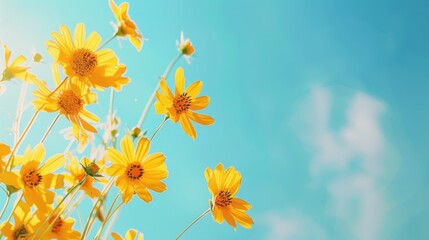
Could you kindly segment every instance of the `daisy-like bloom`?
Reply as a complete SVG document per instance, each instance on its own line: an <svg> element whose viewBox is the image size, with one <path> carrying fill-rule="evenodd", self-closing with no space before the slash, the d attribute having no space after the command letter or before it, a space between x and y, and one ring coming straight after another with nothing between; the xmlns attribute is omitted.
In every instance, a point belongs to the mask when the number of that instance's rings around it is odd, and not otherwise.
<svg viewBox="0 0 429 240"><path fill-rule="evenodd" d="M195 52L195 50L190 40L189 39L185 39L183 31L182 30L180 38L180 42L176 40L176 44L178 48L179 52L181 52L184 56L186 61L189 63L192 56Z"/></svg>
<svg viewBox="0 0 429 240"><path fill-rule="evenodd" d="M43 240L56 239L79 240L81 239L81 235L79 231L74 230L73 227L75 220L69 217L65 217L61 215L55 214L62 211L64 207L61 205L57 208L56 213L49 217L50 213L54 210L52 205L48 207L48 211L41 211L39 208L36 212L37 217L41 222L37 225L36 225L35 229L41 229L35 232L36 235L31 236L33 240L40 239L44 235ZM52 224L51 228L47 232L46 229L51 224ZM44 233L46 231L46 235Z"/></svg>
<svg viewBox="0 0 429 240"><path fill-rule="evenodd" d="M0 142L0 172L3 172L5 167L6 163L3 159L11 152L11 150L9 146Z"/></svg>
<svg viewBox="0 0 429 240"><path fill-rule="evenodd" d="M69 182L74 186L78 184L78 183L82 181L86 174L86 173L82 166L79 166L78 159L75 157L70 156L72 157L69 158L71 163L64 168L71 174L65 176L65 180ZM94 179L90 176L88 176L85 180L85 182L80 186L80 190L83 190L87 196L88 195L91 198L97 197L101 194L100 190L99 190L93 186L94 182ZM82 158L82 165L87 167L88 169L88 166L95 166L97 165L92 165L90 160L86 157ZM95 174L99 171L97 170Z"/></svg>
<svg viewBox="0 0 429 240"><path fill-rule="evenodd" d="M155 104L155 109L158 114L166 114L175 123L179 121L185 132L194 139L196 138L196 132L190 120L192 120L200 124L206 125L210 125L214 123L214 119L210 116L193 112L193 110L200 110L205 108L208 106L210 99L208 96L203 96L197 97L202 88L202 81L197 81L193 83L184 91L185 82L184 71L180 66L175 73L175 80L176 86L174 96L167 85L165 79L162 79L160 83L160 87L163 93L157 92L156 96L158 100Z"/></svg>
<svg viewBox="0 0 429 240"><path fill-rule="evenodd" d="M2 73L2 77L0 80L0 82L4 81L8 81L14 78L20 79L25 81L29 81L34 79L36 77L32 74L26 71L30 68L21 65L26 61L26 58L22 55L20 55L10 63L11 52L7 46L3 45L5 53L4 59L5 61L5 68Z"/></svg>
<svg viewBox="0 0 429 240"><path fill-rule="evenodd" d="M111 9L115 16L118 22L118 27L116 35L119 36L128 36L130 41L138 51L140 51L142 47L144 39L144 38L140 33L135 23L130 18L128 14L128 10L129 6L128 2L124 2L117 6L113 0L109 1Z"/></svg>
<svg viewBox="0 0 429 240"><path fill-rule="evenodd" d="M229 167L226 171L221 163L213 170L208 167L205 172L205 177L208 183L208 188L212 196L211 204L214 220L219 223L223 223L224 219L226 220L228 224L232 226L236 229L236 222L246 228L251 228L253 221L245 212L251 208L250 204L243 200L235 197L240 187L242 178L240 173L233 167Z"/></svg>
<svg viewBox="0 0 429 240"><path fill-rule="evenodd" d="M22 166L19 173L11 172L7 172L0 175L1 180L7 185L10 185L17 189L22 189L25 201L30 205L36 205L39 209L46 210L47 208L47 204L52 204L55 194L55 193L47 189L58 189L63 187L64 183L64 176L51 173L64 165L65 159L62 154L57 154L50 158L41 166L39 166L44 159L46 151L42 144L38 144L32 151L29 146L23 155Z"/></svg>
<svg viewBox="0 0 429 240"><path fill-rule="evenodd" d="M62 85L53 93L48 89L46 85L39 81L34 81L38 89L33 93L36 98L33 102L35 109L50 112L54 112L59 111L59 113L65 116L72 124L72 131L77 140L81 140L83 130L95 133L97 132L95 128L86 121L87 120L93 122L98 122L98 117L87 110L83 107L89 104L97 102L97 97L96 93L90 91L89 87L84 84L84 82L73 79L72 80ZM54 80L57 85L60 84L60 74L56 65L52 66Z"/></svg>
<svg viewBox="0 0 429 240"><path fill-rule="evenodd" d="M139 232L133 229L129 229L126 234L124 239L119 234L115 233L113 233L111 234L113 239L114 240L143 240L143 233L137 233ZM137 239L136 238L137 236Z"/></svg>
<svg viewBox="0 0 429 240"><path fill-rule="evenodd" d="M135 192L144 202L150 202L152 197L147 188L159 193L160 193L166 190L166 185L160 181L168 176L167 168L165 162L165 156L161 153L155 153L147 156L150 146L150 142L145 138L140 139L135 150L132 140L129 136L124 136L120 143L122 153L114 148L109 148L107 156L112 162L112 166L106 169L108 175L118 177L115 183L122 193L122 201L127 204L132 198Z"/></svg>
<svg viewBox="0 0 429 240"><path fill-rule="evenodd" d="M118 90L125 84L129 82L128 78L122 76L126 69L125 65L118 64L118 59L112 50L108 49L97 50L101 42L101 38L98 33L92 32L85 42L85 28L83 23L76 25L74 33L74 42L69 29L65 26L60 26L60 33L54 32L52 35L55 41L50 40L46 43L50 54L60 65L64 67L66 73L69 77L77 79L92 87L101 88L113 87Z"/></svg>
<svg viewBox="0 0 429 240"><path fill-rule="evenodd" d="M38 219L34 217L32 213L29 205L22 201L19 201L18 205L13 213L14 223L8 222L4 222L1 228L1 233L5 236L7 240L16 240L27 239L29 235L33 233L35 229L35 225L38 224Z"/></svg>

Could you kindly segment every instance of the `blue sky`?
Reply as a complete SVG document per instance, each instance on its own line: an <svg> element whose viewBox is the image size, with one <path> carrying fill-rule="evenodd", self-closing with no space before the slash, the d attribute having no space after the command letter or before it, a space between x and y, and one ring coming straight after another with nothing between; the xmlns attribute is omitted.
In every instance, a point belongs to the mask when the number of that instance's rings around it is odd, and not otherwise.
<svg viewBox="0 0 429 240"><path fill-rule="evenodd" d="M116 98L116 111L122 122L122 128L135 126L158 77L176 54L175 41L183 30L196 46L196 54L190 66L182 59L177 66L184 66L187 81L204 80L203 95L211 96L211 104L203 112L214 117L217 123L209 127L197 126L198 139L192 140L176 125L169 123L162 129L152 147L152 152L161 151L166 155L170 174L167 180L168 192L155 194L153 202L147 204L135 199L122 210L114 231L123 233L131 227L142 231L147 239L172 239L190 222L207 208L209 196L203 174L205 167L215 167L218 162L235 166L243 175L242 187L238 196L249 201L254 207L248 212L256 222L252 230L240 228L235 232L227 224L219 225L208 216L187 232L183 239L392 239L428 239L429 165L426 154L429 132L429 114L425 106L428 101L429 54L428 3L424 1L260 1L184 1L131 1L130 15L136 22L144 36L148 38L141 52L136 52L128 41L113 41L108 45L128 67L127 75L133 80ZM106 1L34 1L0 1L0 41L7 44L15 54L29 55L33 51L41 51L47 63L52 61L45 48L45 41L51 39L50 34L64 24L71 28L84 21L88 32L97 30L105 40L112 35L110 22L115 20ZM9 128L20 83L7 83L8 91L1 96L0 141L11 142ZM68 124L63 119L45 144L51 153L61 152L67 144L57 132ZM100 102L90 110L102 116L107 114L108 93L100 93ZM162 119L151 110L144 127L151 133ZM40 78L50 79L49 64L33 67ZM25 145L37 142L44 130L32 129ZM55 117L45 114L37 121L41 125ZM24 124L31 115L31 107L25 113Z"/></svg>

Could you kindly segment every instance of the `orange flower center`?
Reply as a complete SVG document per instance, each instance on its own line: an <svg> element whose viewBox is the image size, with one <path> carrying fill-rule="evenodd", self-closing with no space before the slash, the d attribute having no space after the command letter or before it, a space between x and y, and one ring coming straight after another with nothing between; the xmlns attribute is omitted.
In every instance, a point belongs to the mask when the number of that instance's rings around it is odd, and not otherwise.
<svg viewBox="0 0 429 240"><path fill-rule="evenodd" d="M62 225L63 227L64 222L62 218L60 217L58 217L55 221L53 225L52 226L51 232L56 233L60 232L61 230ZM52 222L55 218L57 216L53 216L49 219L49 223L53 223Z"/></svg>
<svg viewBox="0 0 429 240"><path fill-rule="evenodd" d="M75 50L71 58L71 67L75 73L81 77L84 77L91 73L97 65L97 56L92 51L85 49L82 48L80 49Z"/></svg>
<svg viewBox="0 0 429 240"><path fill-rule="evenodd" d="M26 229L24 225L23 225L19 228L17 228L14 232L14 240L19 240L28 238L27 237L28 231Z"/></svg>
<svg viewBox="0 0 429 240"><path fill-rule="evenodd" d="M31 188L34 187L38 186L42 180L42 176L34 170L31 170L24 175L24 179L23 179L26 186Z"/></svg>
<svg viewBox="0 0 429 240"><path fill-rule="evenodd" d="M69 114L75 115L79 113L82 109L84 103L82 99L75 94L72 90L68 89L67 89L60 94L59 99L59 105Z"/></svg>
<svg viewBox="0 0 429 240"><path fill-rule="evenodd" d="M220 191L218 195L216 196L215 200L215 204L222 207L225 207L231 204L232 200L231 195L231 193L227 191Z"/></svg>
<svg viewBox="0 0 429 240"><path fill-rule="evenodd" d="M139 180L142 176L144 172L144 170L140 164L130 164L126 172L129 179L132 180Z"/></svg>
<svg viewBox="0 0 429 240"><path fill-rule="evenodd" d="M173 102L173 106L178 114L179 114L188 110L191 103L191 100L189 96L188 97L186 92L185 92L180 95L174 98Z"/></svg>
<svg viewBox="0 0 429 240"><path fill-rule="evenodd" d="M186 40L184 44L181 46L181 50L183 54L188 55L192 55L195 51L190 41L188 40Z"/></svg>

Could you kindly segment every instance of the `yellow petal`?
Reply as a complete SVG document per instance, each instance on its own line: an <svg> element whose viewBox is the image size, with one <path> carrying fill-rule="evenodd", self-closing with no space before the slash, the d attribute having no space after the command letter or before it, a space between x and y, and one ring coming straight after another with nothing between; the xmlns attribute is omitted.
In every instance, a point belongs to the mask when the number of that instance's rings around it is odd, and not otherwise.
<svg viewBox="0 0 429 240"><path fill-rule="evenodd" d="M147 154L149 150L150 146L150 141L144 137L142 137L139 141L137 146L136 153L136 161L141 162Z"/></svg>
<svg viewBox="0 0 429 240"><path fill-rule="evenodd" d="M175 79L176 89L178 92L179 93L175 95L182 94L184 90L185 82L184 71L182 67L179 67L176 71L175 75Z"/></svg>
<svg viewBox="0 0 429 240"><path fill-rule="evenodd" d="M126 233L125 238L126 240L131 239L129 240L134 240L136 235L137 235L137 231L133 229L131 229Z"/></svg>
<svg viewBox="0 0 429 240"><path fill-rule="evenodd" d="M101 42L101 38L99 34L95 32L92 32L88 37L85 44L85 48L91 51L96 51L99 46Z"/></svg>
<svg viewBox="0 0 429 240"><path fill-rule="evenodd" d="M115 163L119 164L123 166L127 166L128 164L127 159L117 150L113 148L109 148L107 154L108 159L109 159L114 163Z"/></svg>
<svg viewBox="0 0 429 240"><path fill-rule="evenodd" d="M214 123L214 119L210 116L189 111L188 114L189 118L198 123L204 125L210 125Z"/></svg>
<svg viewBox="0 0 429 240"><path fill-rule="evenodd" d="M134 151L134 147L132 141L130 137L126 135L127 136L124 136L120 143L121 149L125 156L128 161L128 162L132 162L136 161Z"/></svg>
<svg viewBox="0 0 429 240"><path fill-rule="evenodd" d="M204 175L206 179L207 183L208 182L212 174L213 170L210 168L206 168Z"/></svg>
<svg viewBox="0 0 429 240"><path fill-rule="evenodd" d="M187 115L185 114L181 114L180 117L180 122L183 129L191 138L195 139L196 137L196 132L194 128Z"/></svg>
<svg viewBox="0 0 429 240"><path fill-rule="evenodd" d="M0 174L0 178L1 180L4 184L12 186L16 188L17 189L22 189L23 187L23 183L20 177L16 174L12 172L6 172L2 174Z"/></svg>
<svg viewBox="0 0 429 240"><path fill-rule="evenodd" d="M149 192L144 186L140 184L141 185L137 185L135 190L139 198L140 198L147 203L151 201L152 201L152 196Z"/></svg>
<svg viewBox="0 0 429 240"><path fill-rule="evenodd" d="M64 166L66 160L63 154L57 154L47 160L45 164L40 168L40 174L45 175L51 173L60 168L63 166Z"/></svg>
<svg viewBox="0 0 429 240"><path fill-rule="evenodd" d="M160 87L161 89L168 98L173 99L174 97L167 84L164 78L163 76L160 82Z"/></svg>
<svg viewBox="0 0 429 240"><path fill-rule="evenodd" d="M192 99L191 105L190 105L189 109L194 110L200 110L205 108L209 105L210 99L208 96L203 96L196 98Z"/></svg>
<svg viewBox="0 0 429 240"><path fill-rule="evenodd" d="M114 240L122 240L122 237L118 234L113 232L111 235L113 239Z"/></svg>
<svg viewBox="0 0 429 240"><path fill-rule="evenodd" d="M63 188L64 186L64 175L60 174L46 174L48 175L43 175L43 183L46 188L55 189Z"/></svg>
<svg viewBox="0 0 429 240"><path fill-rule="evenodd" d="M85 36L85 29L84 24L80 23L75 27L74 36L74 42L77 49L83 48L83 44Z"/></svg>
<svg viewBox="0 0 429 240"><path fill-rule="evenodd" d="M187 88L186 92L190 98L195 98L200 92L202 88L202 81L197 81L193 83Z"/></svg>

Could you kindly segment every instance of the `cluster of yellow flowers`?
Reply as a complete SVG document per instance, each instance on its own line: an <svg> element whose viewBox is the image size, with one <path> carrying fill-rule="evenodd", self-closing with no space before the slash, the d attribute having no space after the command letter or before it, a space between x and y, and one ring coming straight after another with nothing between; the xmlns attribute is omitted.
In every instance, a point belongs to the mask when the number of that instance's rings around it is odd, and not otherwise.
<svg viewBox="0 0 429 240"><path fill-rule="evenodd" d="M52 74L55 85L51 90L47 83L29 72L30 67L25 65L27 59L21 55L11 61L11 51L4 44L5 56L0 83L17 79L23 80L23 87L33 83L36 87L33 103L35 111L24 130L20 133L19 127L22 111L22 104L18 104L14 132L15 138L12 147L0 142L0 182L5 185L3 189L7 196L0 218L3 222L0 226L0 238L15 239L101 239L110 233L105 228L107 224L118 212L123 205L131 201L135 195L147 203L153 199L150 191L161 193L166 190L166 184L162 182L168 175L164 154L160 153L149 154L150 146L155 136L166 121L179 122L186 134L195 139L196 133L192 121L204 125L214 124L213 117L195 112L209 106L210 98L206 96L198 96L202 88L202 81L196 81L185 88L184 70L180 66L175 73L175 85L174 92L169 88L166 79L174 64L182 57L189 61L195 50L189 39L185 39L182 32L181 39L177 43L179 54L168 67L148 102L136 127L128 132L120 141L120 147L116 149L117 130L119 119L112 114L113 96L115 91L119 91L129 82L129 78L125 76L126 66L120 63L114 51L103 47L115 37L127 37L139 52L145 40L128 14L128 2L117 5L111 0L110 6L118 22L116 31L110 39L103 43L98 33L92 31L87 38L84 24L77 24L72 35L68 27L60 25L60 31L51 33L53 38L46 43L49 54L53 57ZM226 168L220 163L215 169L207 168L204 174L212 197L209 209L180 234L178 238L194 223L203 216L211 212L216 222L221 223L225 221L236 229L236 222L246 228L251 228L253 221L245 212L251 208L250 204L243 200L235 197L241 185L241 174L233 167ZM65 134L78 144L81 150L94 140L93 135L98 132L94 124L99 122L99 118L86 109L87 105L98 102L96 90L101 90L111 88L110 110L107 123L102 127L107 133L99 147L93 147L94 156L90 158L82 157L80 161L67 149L63 152L47 158L44 143L59 117L64 116L71 124L71 132ZM27 147L22 155L18 155L20 145L32 126L40 112L57 113L56 117L38 144L33 147ZM81 231L74 229L75 220L69 215L85 196L93 199L93 205L84 227ZM144 119L156 96L157 100L154 105L157 113L166 117L149 139L140 130ZM105 200L113 185L120 190L105 213ZM125 239L143 239L143 234L131 229L125 234ZM100 226L92 238L91 232L98 219ZM33 62L43 61L41 54L34 54ZM3 220L7 207L11 206L9 217ZM112 239L123 239L118 233L111 233ZM8 205L13 194L17 201L12 205ZM59 189L67 190L62 197ZM55 174L58 169L67 172ZM85 193L76 198L78 192Z"/></svg>

